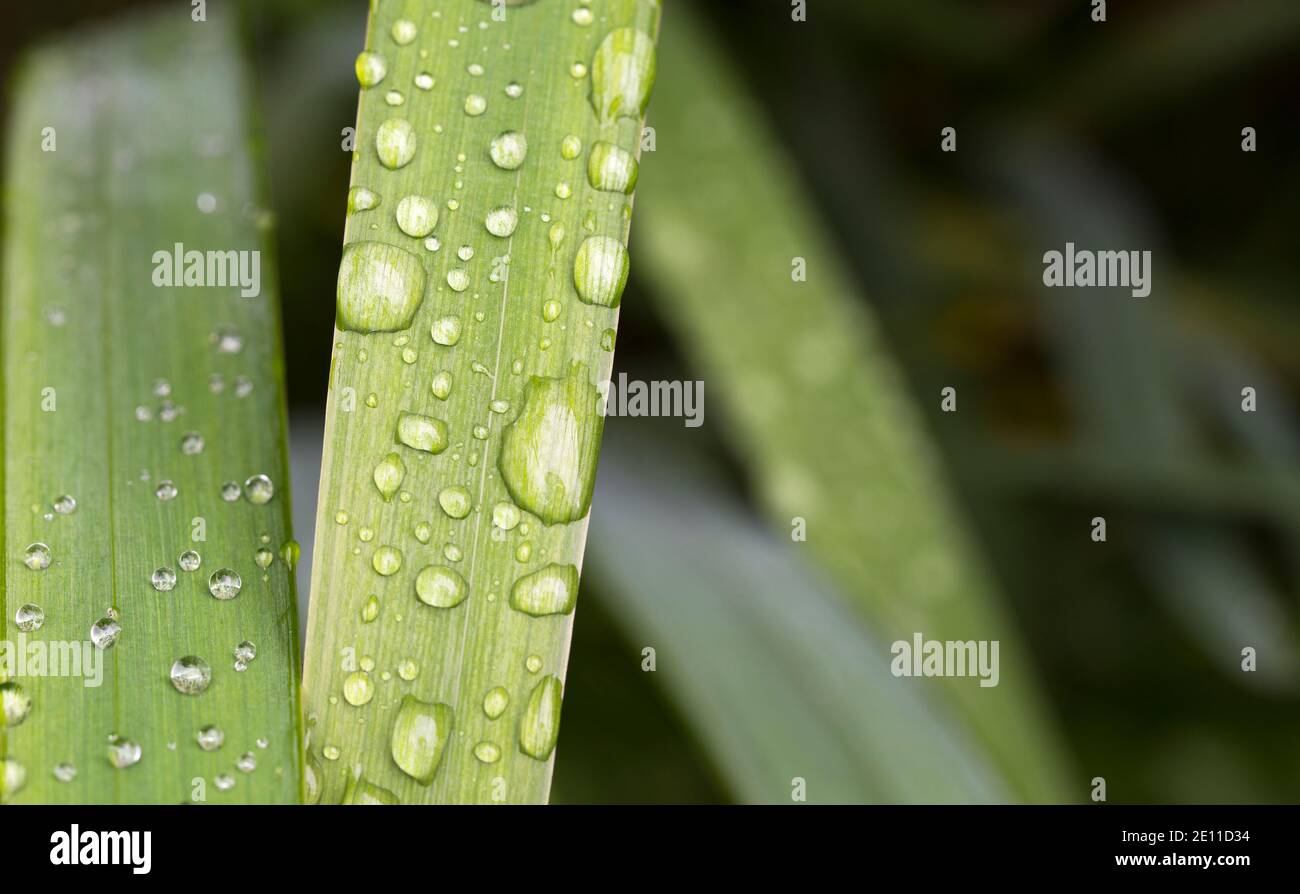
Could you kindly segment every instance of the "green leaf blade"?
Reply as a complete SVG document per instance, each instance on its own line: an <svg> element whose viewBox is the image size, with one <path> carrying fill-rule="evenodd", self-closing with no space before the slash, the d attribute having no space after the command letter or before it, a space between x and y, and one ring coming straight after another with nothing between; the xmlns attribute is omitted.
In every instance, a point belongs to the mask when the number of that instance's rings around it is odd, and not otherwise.
<svg viewBox="0 0 1300 894"><path fill-rule="evenodd" d="M644 107L652 82L659 4L646 0L592 2L589 22L562 4L427 3L409 0L373 10L361 65L361 95L326 427L305 675L313 801L355 800L356 793L413 803L545 801L549 790L573 611L601 430L597 385L609 377L618 304L628 271L626 247ZM604 161L589 179L589 155L599 143Z"/></svg>
<svg viewBox="0 0 1300 894"><path fill-rule="evenodd" d="M296 627L291 570L278 557L263 571L254 556L263 546L277 556L290 537L279 324L267 236L260 212L238 48L223 17L196 24L183 12L141 18L44 47L31 56L16 86L6 177L3 304L5 567L0 638L9 643L67 644L103 675L62 676L9 674L33 700L25 721L0 730L0 755L25 768L24 786L6 793L14 803L296 803L301 786ZM260 252L261 289L257 297L242 297L238 286L156 287L157 253L171 253L179 242L186 250ZM169 680L173 661L194 654L211 665L212 683L201 695L183 695ZM222 484L266 474L277 491L266 504L222 499ZM218 602L208 592L208 577L221 567L237 570L244 582L236 599ZM88 643L90 627L112 609L119 615L120 639L104 652ZM107 759L111 733L139 744L139 763L116 769ZM27 603L41 606L46 620L36 631L17 629L16 612ZM32 572L22 560L31 542L49 544L50 567ZM208 724L225 733L222 748L205 752L195 737ZM234 671L234 649L248 640L258 653L244 673ZM159 592L150 581L159 568L173 569L176 586ZM51 501L65 493L77 499L74 513L50 512ZM191 548L202 556L198 570L181 570L179 556ZM77 770L71 782L56 779L53 768L66 762ZM258 767L243 773L235 764L247 752ZM166 480L176 492L165 501L156 494ZM214 784L224 774L235 781L228 789Z"/></svg>

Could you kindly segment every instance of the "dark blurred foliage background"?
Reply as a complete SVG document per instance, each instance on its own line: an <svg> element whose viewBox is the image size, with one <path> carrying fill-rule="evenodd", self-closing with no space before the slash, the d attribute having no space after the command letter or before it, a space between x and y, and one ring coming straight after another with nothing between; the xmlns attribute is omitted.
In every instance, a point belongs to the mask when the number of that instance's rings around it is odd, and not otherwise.
<svg viewBox="0 0 1300 894"><path fill-rule="evenodd" d="M784 1L696 0L798 168L788 171L822 212L945 457L947 474L1036 654L1052 714L1085 778L1101 769L1127 801L1300 801L1300 548L1300 343L1298 222L1300 218L1300 4L1290 0L1155 0L1110 4L1108 23L1093 23L1085 0L809 0L808 22L794 25ZM349 165L339 131L353 122L357 94L351 61L364 42L365 3L336 0L244 3L276 213L296 468L317 450ZM732 798L669 696L638 668L638 651L595 591L576 624L556 782L557 801L717 801ZM1070 241L1092 248L1152 250L1153 296L1042 289L1042 253ZM643 377L696 378L638 285L635 265L621 320L616 369ZM0 72L33 40L143 4L117 0L63 0L56 4L10 4L0 45ZM730 489L745 500L745 475L705 426L696 439L725 468ZM295 481L299 538L308 544L315 481ZM1105 548L1086 548L1090 519L1106 515L1111 537ZM941 414L938 395L945 385L958 388L960 413ZM1259 645L1259 672L1239 671L1242 643ZM1259 390L1258 413L1240 412L1244 386ZM958 152L940 152L940 130L956 127ZM1244 126L1258 131L1258 152L1240 151Z"/></svg>

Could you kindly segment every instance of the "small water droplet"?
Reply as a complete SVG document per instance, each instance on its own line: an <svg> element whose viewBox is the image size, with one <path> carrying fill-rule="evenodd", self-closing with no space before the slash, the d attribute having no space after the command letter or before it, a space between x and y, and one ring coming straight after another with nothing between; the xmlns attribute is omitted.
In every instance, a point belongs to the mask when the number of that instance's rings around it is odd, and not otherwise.
<svg viewBox="0 0 1300 894"><path fill-rule="evenodd" d="M380 613L381 607L381 603L377 595L370 595L365 602L362 607L360 615L362 623L371 623L377 619Z"/></svg>
<svg viewBox="0 0 1300 894"><path fill-rule="evenodd" d="M446 275L446 283L456 292L463 292L468 288L470 280L468 272L462 268L451 268Z"/></svg>
<svg viewBox="0 0 1300 894"><path fill-rule="evenodd" d="M527 153L527 141L523 133L516 131L506 131L492 138L489 144L489 155L496 166L504 170L516 170L524 163Z"/></svg>
<svg viewBox="0 0 1300 894"><path fill-rule="evenodd" d="M445 513L452 518L457 519L465 518L469 514L471 507L471 498L468 490L464 486L455 485L443 489L438 496L438 502Z"/></svg>
<svg viewBox="0 0 1300 894"><path fill-rule="evenodd" d="M363 212L374 208L381 204L382 199L378 194L364 187L355 186L349 189L347 207L348 213Z"/></svg>
<svg viewBox="0 0 1300 894"><path fill-rule="evenodd" d="M476 94L471 94L466 97L464 104L464 110L465 114L472 117L476 117L481 115L486 111L487 105L487 101L483 96Z"/></svg>
<svg viewBox="0 0 1300 894"><path fill-rule="evenodd" d="M431 338L435 343L445 346L455 346L461 337L462 327L461 319L453 314L436 319L431 326Z"/></svg>
<svg viewBox="0 0 1300 894"><path fill-rule="evenodd" d="M400 412L395 435L397 442L413 449L436 454L445 451L449 443L447 424L443 420L415 413Z"/></svg>
<svg viewBox="0 0 1300 894"><path fill-rule="evenodd" d="M20 631L26 633L34 632L42 627L45 621L45 614L42 608L36 604L28 603L20 606L15 613L15 624Z"/></svg>
<svg viewBox="0 0 1300 894"><path fill-rule="evenodd" d="M579 576L576 566L570 564L562 565L552 563L538 570L517 579L512 587L509 601L512 608L535 617L559 614L567 614L573 611L576 600Z"/></svg>
<svg viewBox="0 0 1300 894"><path fill-rule="evenodd" d="M246 752L237 759L235 767L241 772L247 774L254 772L257 766L257 760L255 754L251 752Z"/></svg>
<svg viewBox="0 0 1300 894"><path fill-rule="evenodd" d="M116 643L121 635L122 629L119 623L111 617L104 617L93 624L90 630L90 638L93 645L102 651L112 648Z"/></svg>
<svg viewBox="0 0 1300 894"><path fill-rule="evenodd" d="M219 749L224 743L225 737L224 732L214 725L207 725L198 730L196 736L196 740L200 748L206 752L211 752Z"/></svg>
<svg viewBox="0 0 1300 894"><path fill-rule="evenodd" d="M438 205L434 200L422 195L408 195L399 201L395 213L395 217L399 227L404 234L417 238L425 238L435 229L439 216Z"/></svg>
<svg viewBox="0 0 1300 894"><path fill-rule="evenodd" d="M77 502L73 496L65 494L58 497L53 501L52 507L57 514L64 515L69 515L75 512L77 507Z"/></svg>
<svg viewBox="0 0 1300 894"><path fill-rule="evenodd" d="M392 118L383 122L376 131L375 146L380 162L389 169L398 169L408 164L414 157L418 142L416 132L410 122L402 118Z"/></svg>
<svg viewBox="0 0 1300 894"><path fill-rule="evenodd" d="M191 550L187 550L180 555L178 559L178 564L182 571L192 572L198 569L201 564L201 556L197 551Z"/></svg>
<svg viewBox="0 0 1300 894"><path fill-rule="evenodd" d="M345 680L343 686L343 694L346 701L351 705L358 707L363 706L371 701L374 695L374 686L368 674L360 670L349 675Z"/></svg>
<svg viewBox="0 0 1300 894"><path fill-rule="evenodd" d="M524 89L522 85L517 82L511 82L503 89L506 95L511 98L519 98L522 94Z"/></svg>
<svg viewBox="0 0 1300 894"><path fill-rule="evenodd" d="M389 452L376 466L373 472L373 480L382 497L385 502L390 502L399 489L406 474L406 466L400 455L395 452Z"/></svg>
<svg viewBox="0 0 1300 894"><path fill-rule="evenodd" d="M155 491L155 495L158 500L164 502L172 501L178 494L178 489L171 480L163 480L158 485Z"/></svg>
<svg viewBox="0 0 1300 894"><path fill-rule="evenodd" d="M107 754L110 764L117 769L125 769L133 766L139 762L142 756L141 746L133 740L113 734L109 739Z"/></svg>
<svg viewBox="0 0 1300 894"><path fill-rule="evenodd" d="M215 598L221 601L226 601L236 598L239 594L242 587L242 580L239 574L230 568L219 568L210 576L208 586L210 594Z"/></svg>
<svg viewBox="0 0 1300 894"><path fill-rule="evenodd" d="M543 668L543 659L538 655L533 654L528 656L525 662L525 666L529 673L536 674Z"/></svg>
<svg viewBox="0 0 1300 894"><path fill-rule="evenodd" d="M618 306L628 277L629 263L627 250L619 240L606 236L591 236L584 241L575 257L573 273L575 285L580 299L588 304L613 308Z"/></svg>
<svg viewBox="0 0 1300 894"><path fill-rule="evenodd" d="M587 174L590 185L599 190L629 194L634 191L638 177L639 165L632 153L607 141L599 141L593 145L588 160Z"/></svg>
<svg viewBox="0 0 1300 894"><path fill-rule="evenodd" d="M585 6L581 6L576 8L572 11L571 18L574 24L584 27L591 25L594 20L594 16L591 9Z"/></svg>
<svg viewBox="0 0 1300 894"><path fill-rule="evenodd" d="M474 746L473 752L476 758L481 762L487 764L492 764L499 760L501 756L501 751L499 747L491 742L483 741Z"/></svg>
<svg viewBox="0 0 1300 894"><path fill-rule="evenodd" d="M29 545L25 551L23 561L25 566L32 571L42 571L49 567L51 560L51 550L45 543L36 542Z"/></svg>
<svg viewBox="0 0 1300 894"><path fill-rule="evenodd" d="M23 723L29 715L32 707L32 699L18 683L11 681L0 683L0 718L3 722L5 727L15 727Z"/></svg>
<svg viewBox="0 0 1300 894"><path fill-rule="evenodd" d="M414 81L415 85L420 89L426 91L432 89L435 84L435 79L429 72L420 72L415 76Z"/></svg>
<svg viewBox="0 0 1300 894"><path fill-rule="evenodd" d="M211 683L212 673L210 665L202 658L195 656L185 656L176 660L173 664L170 671L170 679L173 686L178 692L188 695L197 695L205 692Z"/></svg>
<svg viewBox="0 0 1300 894"><path fill-rule="evenodd" d="M269 548L261 547L256 550L254 555L255 563L263 570L268 569L274 560L274 554Z"/></svg>
<svg viewBox="0 0 1300 894"><path fill-rule="evenodd" d="M534 759L544 761L548 759L555 747L558 736L562 698L562 685L558 677L549 674L537 683L525 706L520 720L519 735L520 750Z"/></svg>
<svg viewBox="0 0 1300 894"><path fill-rule="evenodd" d="M439 608L452 608L464 602L468 595L469 585L463 577L451 568L440 565L431 565L425 567L418 573L415 584L416 593L419 600L426 605Z"/></svg>
<svg viewBox="0 0 1300 894"><path fill-rule="evenodd" d="M451 392L453 380L451 372L446 370L442 370L435 374L431 383L431 390L435 397L441 400L446 400L449 396Z"/></svg>
<svg viewBox="0 0 1300 894"><path fill-rule="evenodd" d="M219 791L223 792L230 791L236 784L236 779L232 774L226 773L220 773L215 776L213 780L214 785Z"/></svg>
<svg viewBox="0 0 1300 894"><path fill-rule="evenodd" d="M57 781L65 783L71 783L76 777L77 773L77 769L75 765L69 762L62 762L54 767L53 774Z"/></svg>
<svg viewBox="0 0 1300 894"><path fill-rule="evenodd" d="M382 576L390 576L398 572L402 566L403 554L399 549L389 546L382 546L376 549L372 557L371 564L373 569Z"/></svg>
<svg viewBox="0 0 1300 894"><path fill-rule="evenodd" d="M151 582L155 590L161 592L167 592L173 589L177 581L177 577L175 571L168 567L163 566L154 571L151 577Z"/></svg>
<svg viewBox="0 0 1300 894"><path fill-rule="evenodd" d="M394 42L400 46L405 46L414 41L417 35L417 27L414 22L407 19L400 19L395 21L391 29L391 35Z"/></svg>
<svg viewBox="0 0 1300 894"><path fill-rule="evenodd" d="M245 498L254 505L263 505L267 503L273 498L275 491L273 484L270 478L264 474L257 474L246 479L243 486Z"/></svg>
<svg viewBox="0 0 1300 894"><path fill-rule="evenodd" d="M382 81L387 73L387 63L383 56L377 53L366 51L357 56L355 64L355 71L358 82L363 89L367 89L376 85Z"/></svg>
<svg viewBox="0 0 1300 894"><path fill-rule="evenodd" d="M512 235L517 227L518 215L514 207L502 206L488 212L485 218L485 229L494 236L501 238L506 238Z"/></svg>
<svg viewBox="0 0 1300 894"><path fill-rule="evenodd" d="M419 668L417 663L411 659L405 659L398 665L398 676L405 681L409 682L414 680L419 675Z"/></svg>
<svg viewBox="0 0 1300 894"><path fill-rule="evenodd" d="M499 686L490 690L485 694L482 707L485 714L489 719L497 719L505 712L509 703L509 694L505 687Z"/></svg>

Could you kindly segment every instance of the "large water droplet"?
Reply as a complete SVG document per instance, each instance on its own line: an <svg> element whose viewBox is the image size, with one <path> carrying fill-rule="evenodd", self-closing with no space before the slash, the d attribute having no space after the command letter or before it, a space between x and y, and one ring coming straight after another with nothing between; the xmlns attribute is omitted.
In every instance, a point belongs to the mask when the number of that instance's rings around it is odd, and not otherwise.
<svg viewBox="0 0 1300 894"><path fill-rule="evenodd" d="M654 84L656 68L655 43L649 35L634 28L624 27L612 31L604 38L594 54L591 66L592 92L591 99L593 107L604 124L618 117L638 118L643 116Z"/></svg>
<svg viewBox="0 0 1300 894"><path fill-rule="evenodd" d="M587 171L589 183L596 189L630 194L634 191L638 176L639 166L634 156L626 150L609 142L599 141L593 145L589 156Z"/></svg>
<svg viewBox="0 0 1300 894"><path fill-rule="evenodd" d="M619 240L606 236L591 236L584 241L575 258L574 265L574 280L580 299L586 303L607 307L618 307L627 279L629 270L629 260L627 250Z"/></svg>
<svg viewBox="0 0 1300 894"><path fill-rule="evenodd" d="M400 412L395 435L396 441L410 448L435 454L443 452L449 444L447 424L440 419L415 413Z"/></svg>
<svg viewBox="0 0 1300 894"><path fill-rule="evenodd" d="M469 586L465 579L450 567L439 565L431 565L424 568L418 573L415 584L416 593L419 600L430 607L449 608L457 606L467 598Z"/></svg>
<svg viewBox="0 0 1300 894"><path fill-rule="evenodd" d="M16 727L25 721L30 713L32 705L32 699L17 682L9 682L0 683L0 719L6 727Z"/></svg>
<svg viewBox="0 0 1300 894"><path fill-rule="evenodd" d="M527 142L525 137L522 133L515 131L508 131L500 134L490 141L489 150L490 157L496 166L505 170L516 170L523 164L527 153Z"/></svg>
<svg viewBox="0 0 1300 894"><path fill-rule="evenodd" d="M418 142L416 132L410 122L401 118L394 118L384 121L377 130L375 141L376 152L382 164L389 169L398 169L406 165L413 159Z"/></svg>
<svg viewBox="0 0 1300 894"><path fill-rule="evenodd" d="M452 708L446 704L422 702L412 696L408 695L403 697L394 722L391 737L391 754L398 767L425 787L432 783L452 728L453 714Z"/></svg>
<svg viewBox="0 0 1300 894"><path fill-rule="evenodd" d="M185 656L176 660L173 664L170 671L170 679L173 686L178 692L188 695L197 695L205 692L211 683L212 673L210 665L202 658L195 656Z"/></svg>
<svg viewBox="0 0 1300 894"><path fill-rule="evenodd" d="M423 299L425 286L425 271L419 257L398 247L374 241L352 243L345 248L340 266L337 287L337 315L339 328L361 332L398 331L409 327Z"/></svg>
<svg viewBox="0 0 1300 894"><path fill-rule="evenodd" d="M588 370L584 364L574 364L569 374L562 378L532 377L525 391L523 407L514 422L503 432L499 463L502 479L513 501L521 508L539 517L545 524L568 523L584 517L590 507L598 448L603 427L603 418L598 410L599 392L587 382Z"/></svg>
<svg viewBox="0 0 1300 894"><path fill-rule="evenodd" d="M579 576L577 568L571 564L562 565L553 563L517 579L512 588L509 601L512 608L535 617L559 614L567 614L573 611L576 600Z"/></svg>
<svg viewBox="0 0 1300 894"><path fill-rule="evenodd" d="M541 761L547 760L554 749L558 738L563 686L557 676L549 675L541 679L532 691L524 708L520 721L519 736L520 750L527 755Z"/></svg>

